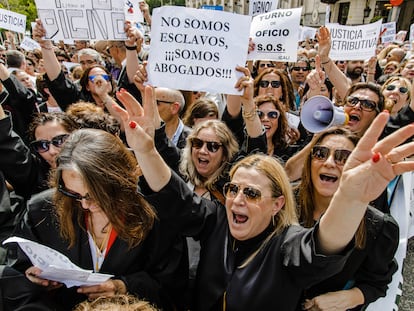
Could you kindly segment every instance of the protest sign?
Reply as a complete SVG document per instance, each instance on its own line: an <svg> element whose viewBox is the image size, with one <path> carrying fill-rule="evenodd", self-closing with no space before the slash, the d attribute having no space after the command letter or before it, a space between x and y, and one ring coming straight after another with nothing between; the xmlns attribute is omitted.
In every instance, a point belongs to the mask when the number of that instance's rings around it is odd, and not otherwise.
<svg viewBox="0 0 414 311"><path fill-rule="evenodd" d="M316 28L309 27L305 26L300 26L299 37L299 41L304 41L308 39L314 39L316 34Z"/></svg>
<svg viewBox="0 0 414 311"><path fill-rule="evenodd" d="M129 21L133 23L142 23L144 22L144 18L139 6L139 3L143 1L141 0L126 0L124 6L125 20Z"/></svg>
<svg viewBox="0 0 414 311"><path fill-rule="evenodd" d="M414 23L410 25L410 31L409 40L411 43L414 42Z"/></svg>
<svg viewBox="0 0 414 311"><path fill-rule="evenodd" d="M253 40L256 46L255 50L248 55L248 60L262 59L273 60L285 62L295 62L297 58L297 43L299 36L299 30L301 14L301 8L295 8L293 9L289 9L277 10L267 13L255 16L252 22L250 32L250 36Z"/></svg>
<svg viewBox="0 0 414 311"><path fill-rule="evenodd" d="M381 25L381 21L370 24L357 26L347 26L336 24L331 24L325 25L329 28L331 36L331 48L329 56L333 60L364 60L374 56Z"/></svg>
<svg viewBox="0 0 414 311"><path fill-rule="evenodd" d="M278 5L278 0L258 1L260 0L250 0L249 5L249 14L250 16L254 16L272 11L276 10Z"/></svg>
<svg viewBox="0 0 414 311"><path fill-rule="evenodd" d="M87 0L62 0L58 1L52 0L35 0L39 17L41 20L46 30L46 39L59 40L73 39L74 40L125 40L124 23L125 19L124 8L125 4L123 0L103 0L99 1Z"/></svg>
<svg viewBox="0 0 414 311"><path fill-rule="evenodd" d="M24 38L20 44L20 48L21 48L27 51L32 51L36 49L40 49L40 45L34 40L28 37L24 37Z"/></svg>
<svg viewBox="0 0 414 311"><path fill-rule="evenodd" d="M387 23L383 23L381 27L381 31L385 31L384 32L381 37L381 42L385 44L387 44L392 42L395 40L396 32L396 23L394 22L389 22Z"/></svg>
<svg viewBox="0 0 414 311"><path fill-rule="evenodd" d="M26 16L15 12L2 9L0 9L0 28L1 28L13 31L20 33L25 33L26 27Z"/></svg>
<svg viewBox="0 0 414 311"><path fill-rule="evenodd" d="M330 5L328 5L326 6L325 17L325 25L330 23L330 17L331 13L330 9Z"/></svg>
<svg viewBox="0 0 414 311"><path fill-rule="evenodd" d="M227 12L187 8L183 7L164 6L154 9L152 17L151 34L151 44L147 68L149 84L183 90L202 91L217 93L240 94L234 87L238 79L242 74L234 69L238 65L244 67L248 51L249 38L250 16L239 15Z"/></svg>
<svg viewBox="0 0 414 311"><path fill-rule="evenodd" d="M407 34L407 31L405 30L400 30L396 35L394 43L395 42L401 44L404 42Z"/></svg>

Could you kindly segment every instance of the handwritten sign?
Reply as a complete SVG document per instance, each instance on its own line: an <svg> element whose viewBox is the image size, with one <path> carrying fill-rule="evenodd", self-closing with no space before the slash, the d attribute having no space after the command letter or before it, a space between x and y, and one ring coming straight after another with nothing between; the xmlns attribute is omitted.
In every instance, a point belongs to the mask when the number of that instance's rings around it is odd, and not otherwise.
<svg viewBox="0 0 414 311"><path fill-rule="evenodd" d="M357 26L347 26L336 24L331 24L325 25L329 28L331 35L331 50L329 55L332 60L365 60L375 55L375 50L380 31L381 21L370 24Z"/></svg>
<svg viewBox="0 0 414 311"><path fill-rule="evenodd" d="M249 3L249 15L254 16L272 11L276 10L278 5L278 0L269 0L265 1L255 0L251 0Z"/></svg>
<svg viewBox="0 0 414 311"><path fill-rule="evenodd" d="M181 7L164 6L154 9L152 17L151 38L151 44L147 68L149 83L155 86L159 86L185 90L233 94L241 94L233 87L242 74L234 69L238 65L245 66L248 49L249 38L250 16L239 15L227 12L196 9Z"/></svg>
<svg viewBox="0 0 414 311"><path fill-rule="evenodd" d="M98 1L88 0L62 0L58 1L52 0L35 0L39 16L46 30L46 39L63 40L69 39L78 40L124 40L126 36L124 32L124 23L125 19L124 8L125 4L123 0L102 0Z"/></svg>
<svg viewBox="0 0 414 311"><path fill-rule="evenodd" d="M392 42L395 40L396 32L396 23L394 22L390 22L386 23L383 23L381 27L381 31L385 30L381 37L381 42L385 44L387 44Z"/></svg>
<svg viewBox="0 0 414 311"><path fill-rule="evenodd" d="M1 28L21 33L25 33L26 27L26 16L15 12L2 9L0 9L0 28Z"/></svg>
<svg viewBox="0 0 414 311"><path fill-rule="evenodd" d="M260 59L264 59L288 62L295 62L297 58L297 43L299 36L299 30L301 14L301 8L277 10L271 12L255 16L253 19L251 26L250 34L256 46L255 50L248 55L248 60Z"/></svg>
<svg viewBox="0 0 414 311"><path fill-rule="evenodd" d="M32 51L36 49L40 49L40 45L34 40L28 37L24 37L24 38L20 44L20 47L25 50L28 51Z"/></svg>

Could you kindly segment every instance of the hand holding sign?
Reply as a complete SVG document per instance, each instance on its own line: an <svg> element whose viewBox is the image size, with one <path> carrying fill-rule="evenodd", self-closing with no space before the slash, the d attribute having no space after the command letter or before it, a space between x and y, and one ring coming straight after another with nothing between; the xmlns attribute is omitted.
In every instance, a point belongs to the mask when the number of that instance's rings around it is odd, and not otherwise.
<svg viewBox="0 0 414 311"><path fill-rule="evenodd" d="M34 40L38 42L41 47L45 49L49 49L53 48L51 41L49 40L44 39L45 35L46 35L46 31L40 19L36 19L35 24L33 28L32 36Z"/></svg>
<svg viewBox="0 0 414 311"><path fill-rule="evenodd" d="M146 68L147 66L147 61L144 61L142 65L141 63L138 67L138 69L134 77L134 83L135 85L141 93L143 97L144 95L144 83L148 81L148 76Z"/></svg>

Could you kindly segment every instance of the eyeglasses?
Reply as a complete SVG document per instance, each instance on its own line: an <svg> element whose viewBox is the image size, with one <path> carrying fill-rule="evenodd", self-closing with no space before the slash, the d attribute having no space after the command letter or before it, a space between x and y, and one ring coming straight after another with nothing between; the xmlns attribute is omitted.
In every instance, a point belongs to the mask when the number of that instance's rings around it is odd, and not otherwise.
<svg viewBox="0 0 414 311"><path fill-rule="evenodd" d="M269 85L270 84L272 88L279 88L281 86L281 82L276 80L272 81L262 80L259 82L259 86L263 88L267 88Z"/></svg>
<svg viewBox="0 0 414 311"><path fill-rule="evenodd" d="M264 63L260 63L259 67L261 68L268 67L266 68L271 68L275 67L275 65L271 63L266 63L268 64Z"/></svg>
<svg viewBox="0 0 414 311"><path fill-rule="evenodd" d="M344 64L347 62L345 61L337 61L334 63L339 64Z"/></svg>
<svg viewBox="0 0 414 311"><path fill-rule="evenodd" d="M235 183L228 182L224 185L223 192L224 196L228 199L235 199L241 190L245 198L248 203L257 203L263 198L260 190L250 186L245 186L239 185Z"/></svg>
<svg viewBox="0 0 414 311"><path fill-rule="evenodd" d="M322 146L314 146L312 149L311 154L312 158L321 161L326 161L330 155L332 151L330 148ZM334 154L334 160L337 165L343 166L346 162L351 153L351 151L350 150L340 149L335 149L337 150L333 150Z"/></svg>
<svg viewBox="0 0 414 311"><path fill-rule="evenodd" d="M190 143L191 141L191 145L193 148L200 149L206 144L208 152L216 153L222 146L222 144L218 142L208 141L204 141L198 138L191 138Z"/></svg>
<svg viewBox="0 0 414 311"><path fill-rule="evenodd" d="M345 106L355 107L359 102L362 110L369 112L373 111L377 109L377 105L374 101L365 99L360 99L356 97L352 96L349 96L346 100Z"/></svg>
<svg viewBox="0 0 414 311"><path fill-rule="evenodd" d="M292 67L292 70L296 71L300 71L300 70L304 71L308 71L310 69L307 67L294 66L296 67Z"/></svg>
<svg viewBox="0 0 414 311"><path fill-rule="evenodd" d="M73 199L74 199L79 202L82 202L82 200L89 201L91 201L92 200L88 192L85 196L82 196L79 194L71 191L67 189L61 184L59 184L58 187L58 191L64 195Z"/></svg>
<svg viewBox="0 0 414 311"><path fill-rule="evenodd" d="M257 113L261 121L266 116L270 119L278 119L280 115L280 112L276 110L270 111L266 113L262 111L258 110L257 109Z"/></svg>
<svg viewBox="0 0 414 311"><path fill-rule="evenodd" d="M401 94L406 94L408 92L408 88L406 87L399 87L398 89ZM390 85L392 84L386 86L386 88L387 91L392 91L396 89L398 87L395 85Z"/></svg>
<svg viewBox="0 0 414 311"><path fill-rule="evenodd" d="M30 144L33 149L39 153L43 153L48 151L50 147L50 144L52 144L56 147L60 148L69 136L69 134L63 134L53 137L50 141L48 140L39 140L31 142Z"/></svg>
<svg viewBox="0 0 414 311"><path fill-rule="evenodd" d="M99 74L95 75L92 75L88 76L88 79L92 82L94 82L96 78L100 76L101 77L105 80L108 81L110 81L110 76L106 74Z"/></svg>
<svg viewBox="0 0 414 311"><path fill-rule="evenodd" d="M95 60L87 60L83 61L80 61L80 64L83 65L92 65L97 63L97 61Z"/></svg>
<svg viewBox="0 0 414 311"><path fill-rule="evenodd" d="M174 101L170 101L160 100L156 100L157 105L159 105L163 103L166 104L172 104L176 102Z"/></svg>

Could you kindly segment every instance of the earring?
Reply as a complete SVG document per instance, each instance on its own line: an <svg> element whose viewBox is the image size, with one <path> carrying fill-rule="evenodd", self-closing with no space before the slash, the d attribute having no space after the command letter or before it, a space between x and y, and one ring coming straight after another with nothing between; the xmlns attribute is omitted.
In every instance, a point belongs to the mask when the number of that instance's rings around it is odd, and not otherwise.
<svg viewBox="0 0 414 311"><path fill-rule="evenodd" d="M275 215L273 215L272 218L272 223L273 227L277 226L275 224Z"/></svg>

